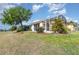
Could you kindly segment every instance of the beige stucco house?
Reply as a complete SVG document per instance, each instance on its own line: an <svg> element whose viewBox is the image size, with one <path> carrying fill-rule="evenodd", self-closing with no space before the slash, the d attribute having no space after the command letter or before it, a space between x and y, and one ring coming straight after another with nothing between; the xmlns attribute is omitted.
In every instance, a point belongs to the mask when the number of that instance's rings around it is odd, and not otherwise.
<svg viewBox="0 0 79 59"><path fill-rule="evenodd" d="M39 27L43 27L44 28L44 32L47 33L53 33L52 28L53 22L54 24L53 18L51 19L43 20L39 20L33 21L31 28L32 32L36 32L36 29ZM71 24L65 24L65 25L68 29L70 31L75 31L75 27Z"/></svg>
<svg viewBox="0 0 79 59"><path fill-rule="evenodd" d="M40 21L39 19L38 21L34 21L31 27L32 31L35 32L37 31L35 30L39 27L43 27L44 28L44 32L47 33L52 33L52 24L55 23L51 20L42 20Z"/></svg>

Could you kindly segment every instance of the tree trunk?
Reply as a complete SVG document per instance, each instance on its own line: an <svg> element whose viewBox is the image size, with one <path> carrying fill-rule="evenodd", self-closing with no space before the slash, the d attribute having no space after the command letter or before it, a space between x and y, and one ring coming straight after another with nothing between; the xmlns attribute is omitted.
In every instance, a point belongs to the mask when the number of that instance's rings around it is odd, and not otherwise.
<svg viewBox="0 0 79 59"><path fill-rule="evenodd" d="M21 20L20 22L22 29L23 27L22 21Z"/></svg>
<svg viewBox="0 0 79 59"><path fill-rule="evenodd" d="M6 28L4 23L4 30L6 33Z"/></svg>
<svg viewBox="0 0 79 59"><path fill-rule="evenodd" d="M22 33L24 30L23 29L23 25L21 20L20 22L22 29Z"/></svg>

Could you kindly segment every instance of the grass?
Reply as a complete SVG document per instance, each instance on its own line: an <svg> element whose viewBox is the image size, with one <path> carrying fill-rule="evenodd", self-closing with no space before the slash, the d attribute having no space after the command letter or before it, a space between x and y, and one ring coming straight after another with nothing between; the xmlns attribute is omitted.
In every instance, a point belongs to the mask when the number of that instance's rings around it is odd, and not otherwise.
<svg viewBox="0 0 79 59"><path fill-rule="evenodd" d="M44 34L39 33L41 34L31 32L27 31L29 32L20 33L8 32L0 32L0 54L3 55L38 55L36 54L40 55L38 54L45 55L78 55L79 53L79 32L74 32L70 34L46 34L42 33Z"/></svg>

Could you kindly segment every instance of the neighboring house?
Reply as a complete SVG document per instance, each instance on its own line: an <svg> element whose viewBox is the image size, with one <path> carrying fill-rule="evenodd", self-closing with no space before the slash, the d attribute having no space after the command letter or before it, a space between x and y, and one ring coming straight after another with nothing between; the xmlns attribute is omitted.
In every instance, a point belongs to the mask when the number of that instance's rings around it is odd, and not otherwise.
<svg viewBox="0 0 79 59"><path fill-rule="evenodd" d="M67 28L70 32L71 30L71 32L76 30L75 26L72 25L72 24L68 24L70 25L67 25Z"/></svg>
<svg viewBox="0 0 79 59"><path fill-rule="evenodd" d="M71 25L67 25L68 30L72 32L73 31L75 31L75 27L74 26L70 24Z"/></svg>
<svg viewBox="0 0 79 59"><path fill-rule="evenodd" d="M44 28L44 32L47 33L53 33L52 28L53 23L54 25L54 19L56 18L50 18L52 19L42 20L37 20L32 23L31 30L34 32L36 32L36 29L40 27L43 27ZM75 31L74 26L69 24L69 25L66 24L66 20L64 16L60 15L59 17L65 20L64 21L64 22L69 30L71 31Z"/></svg>
<svg viewBox="0 0 79 59"><path fill-rule="evenodd" d="M71 21L66 23L68 24L66 25L67 27L70 32L77 31L78 31L78 24L74 22Z"/></svg>

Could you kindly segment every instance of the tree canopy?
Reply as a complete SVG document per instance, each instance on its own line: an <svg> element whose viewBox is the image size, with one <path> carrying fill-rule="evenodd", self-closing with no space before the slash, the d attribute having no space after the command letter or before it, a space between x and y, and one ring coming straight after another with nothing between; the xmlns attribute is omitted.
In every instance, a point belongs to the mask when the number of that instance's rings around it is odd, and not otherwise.
<svg viewBox="0 0 79 59"><path fill-rule="evenodd" d="M21 24L19 25L23 26L22 22L24 21L28 21L31 17L32 13L31 10L23 8L24 7L18 6L16 7L15 7L7 9L4 10L2 16L3 16L2 21L3 25L5 23L11 25L16 25Z"/></svg>

